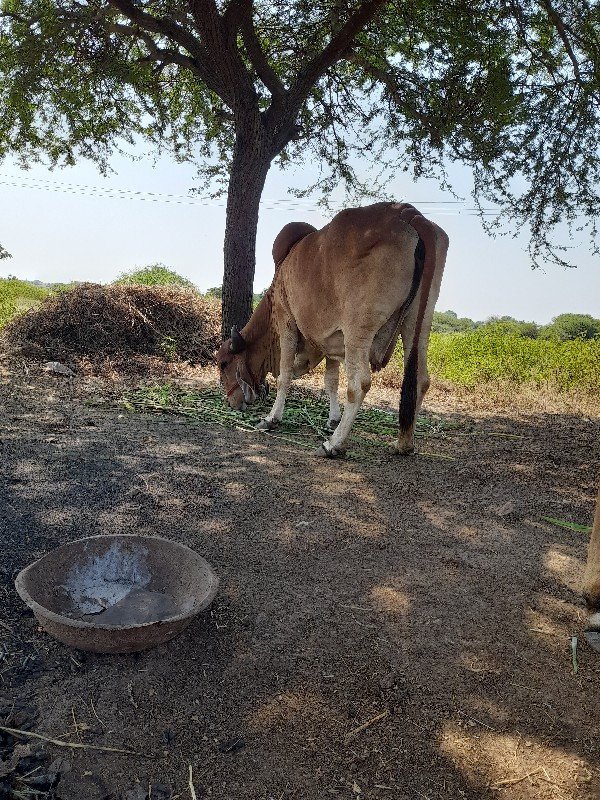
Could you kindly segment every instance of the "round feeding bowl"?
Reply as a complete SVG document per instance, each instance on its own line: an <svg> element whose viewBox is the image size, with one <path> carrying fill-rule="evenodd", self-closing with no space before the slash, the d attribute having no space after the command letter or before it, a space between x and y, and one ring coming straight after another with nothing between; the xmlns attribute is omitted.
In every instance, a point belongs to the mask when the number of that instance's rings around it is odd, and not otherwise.
<svg viewBox="0 0 600 800"><path fill-rule="evenodd" d="M189 625L193 618L211 603L217 591L219 580L208 562L187 546L161 538L136 535L107 535L88 537L56 548L21 571L15 581L17 592L34 613L40 624L49 634L66 644L81 650L110 653L137 651L153 647L174 637Z"/></svg>

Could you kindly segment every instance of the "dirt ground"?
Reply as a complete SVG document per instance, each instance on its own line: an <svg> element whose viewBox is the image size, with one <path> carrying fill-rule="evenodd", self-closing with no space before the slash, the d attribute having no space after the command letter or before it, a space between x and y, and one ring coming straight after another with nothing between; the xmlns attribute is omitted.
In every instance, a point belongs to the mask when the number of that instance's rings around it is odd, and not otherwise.
<svg viewBox="0 0 600 800"><path fill-rule="evenodd" d="M98 384L30 371L29 375L5 371L0 374L0 571L0 725L28 730L65 742L131 750L135 755L65 747L1 733L0 797L71 800L199 798L217 800L485 798L593 800L600 797L599 657L583 640L585 610L578 594L588 536L543 521L544 516L591 525L600 458L600 419L560 414L498 414L456 409L432 397L425 406L463 424L453 434L421 441L421 455L402 459L385 451L379 464L322 460L279 439L170 417L130 414L86 402L103 392ZM84 536L120 532L155 534L185 543L206 557L222 580L215 602L181 635L166 645L135 655L95 655L70 650L42 632L13 589L15 573L53 547ZM573 671L571 639L578 636L577 673Z"/></svg>

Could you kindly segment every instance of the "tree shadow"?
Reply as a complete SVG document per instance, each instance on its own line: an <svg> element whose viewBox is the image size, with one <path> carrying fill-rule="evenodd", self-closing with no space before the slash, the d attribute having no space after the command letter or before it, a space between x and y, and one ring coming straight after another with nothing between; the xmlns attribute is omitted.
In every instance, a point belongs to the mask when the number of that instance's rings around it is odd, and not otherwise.
<svg viewBox="0 0 600 800"><path fill-rule="evenodd" d="M586 522L592 514L599 449L599 423L549 415L516 420L499 416L477 421L470 436L454 435L435 441L437 451L454 459L383 457L379 464L323 461L281 440L159 416L120 416L63 402L48 419L19 416L4 428L0 514L0 566L5 576L4 619L24 648L34 648L39 669L16 680L15 662L7 662L0 693L27 695L38 706L40 731L106 746L124 747L152 757L126 757L83 751L74 754L73 770L100 774L115 794L134 782L168 781L182 792L192 763L198 795L219 798L348 798L489 797L532 798L597 796L600 784L597 760L599 725L593 713L600 664L590 650L578 648L578 675L572 675L570 637L581 633L584 611L577 592L586 546L585 537L544 522L543 515ZM111 656L77 654L40 633L9 584L16 571L57 544L89 535L130 532L154 534L185 542L206 557L222 580L214 605L173 642L137 655Z"/></svg>

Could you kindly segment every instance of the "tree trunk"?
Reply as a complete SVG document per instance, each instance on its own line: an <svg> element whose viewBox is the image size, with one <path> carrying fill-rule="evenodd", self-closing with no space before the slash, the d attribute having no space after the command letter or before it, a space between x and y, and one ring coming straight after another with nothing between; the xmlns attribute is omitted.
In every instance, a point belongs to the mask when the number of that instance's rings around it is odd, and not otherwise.
<svg viewBox="0 0 600 800"><path fill-rule="evenodd" d="M260 121L255 118L238 122L228 192L224 246L224 270L222 300L223 321L222 326L223 338L229 338L232 325L240 329L246 324L252 313L253 284L256 261L256 236L259 212L259 205L266 178L273 156L268 145L268 137Z"/></svg>

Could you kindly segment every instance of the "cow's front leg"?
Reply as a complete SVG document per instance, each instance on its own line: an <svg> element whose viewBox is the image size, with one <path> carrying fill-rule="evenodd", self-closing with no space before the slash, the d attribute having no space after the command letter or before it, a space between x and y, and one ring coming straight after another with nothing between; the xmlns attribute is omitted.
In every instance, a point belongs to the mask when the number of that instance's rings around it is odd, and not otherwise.
<svg viewBox="0 0 600 800"><path fill-rule="evenodd" d="M273 406L269 414L257 424L257 429L262 430L272 430L278 425L282 418L286 399L293 376L294 360L297 344L297 328L292 329L286 326L285 330L280 336L280 356L279 375L277 379L277 392Z"/></svg>
<svg viewBox="0 0 600 800"><path fill-rule="evenodd" d="M346 355L345 364L348 387L347 392L347 401L344 407L344 411L339 424L329 439L323 443L317 451L318 455L332 458L345 453L345 443L357 414L371 385L371 374L369 362L369 353L370 347L351 349L346 344Z"/></svg>
<svg viewBox="0 0 600 800"><path fill-rule="evenodd" d="M338 398L339 378L339 361L327 358L324 376L324 387L329 399L329 416L326 431L333 432L338 425L341 419L341 411Z"/></svg>

